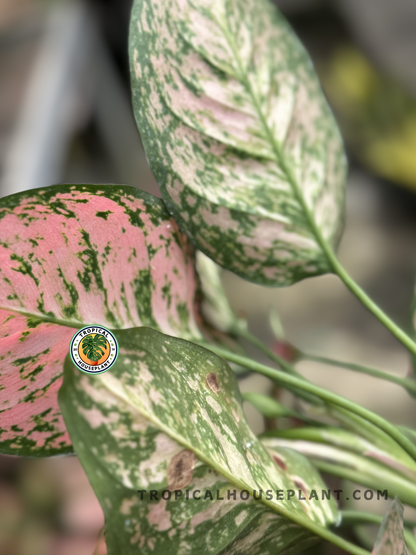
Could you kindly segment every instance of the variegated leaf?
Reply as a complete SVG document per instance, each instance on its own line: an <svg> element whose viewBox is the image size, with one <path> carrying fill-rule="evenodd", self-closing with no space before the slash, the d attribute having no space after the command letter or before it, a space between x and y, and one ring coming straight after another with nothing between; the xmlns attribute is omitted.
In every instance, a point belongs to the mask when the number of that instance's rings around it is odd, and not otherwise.
<svg viewBox="0 0 416 555"><path fill-rule="evenodd" d="M107 542L110 554L148 553L166 550L183 555L203 552L218 553L290 553L298 539L304 545L315 542L320 533L339 518L333 501L309 501L306 492L324 487L321 479L305 458L290 450L281 450L271 457L253 434L245 419L236 379L227 364L212 353L194 344L161 334L149 328L116 331L121 353L111 372L97 376L90 376L79 372L67 357L64 382L59 394L59 402L75 448L106 514ZM183 490L183 495L177 500L150 500L150 489L157 492ZM186 500L186 490L214 491L212 500ZM253 495L263 490L262 500L243 501L238 497L243 489ZM265 499L267 490L284 490L283 500ZM287 490L302 491L303 501L297 495L288 501ZM237 500L227 499L229 490L236 491ZM225 499L217 501L217 489ZM139 490L147 490L142 501Z"/></svg>
<svg viewBox="0 0 416 555"><path fill-rule="evenodd" d="M387 490L390 497L399 495L403 502L416 508L416 487L413 473L407 467L403 473L403 467L397 465L389 465L388 462L394 462L387 458L382 461L340 447L303 439L269 438L262 439L263 445L270 450L285 448L293 449L308 457L314 465L320 470L342 478L348 479L373 489Z"/></svg>
<svg viewBox="0 0 416 555"><path fill-rule="evenodd" d="M77 329L85 325L97 324L116 329L147 325L168 333L185 337L200 337L194 316L195 281L192 252L160 200L131 187L113 186L60 185L10 196L0 200L0 451L11 454L43 456L73 451L57 403L57 392L62 381L63 363L68 352L70 339Z"/></svg>
<svg viewBox="0 0 416 555"><path fill-rule="evenodd" d="M329 420L335 420L352 433L359 438L366 440L374 447L374 454L378 451L388 453L393 456L398 463L412 469L416 469L416 463L408 453L402 448L397 443L392 437L372 423L351 411L339 407L322 404L318 405L306 404L303 404L303 412L312 418L318 420L322 419L326 422Z"/></svg>
<svg viewBox="0 0 416 555"><path fill-rule="evenodd" d="M317 235L335 246L340 236L343 219L346 164L340 135L321 90L309 57L282 16L268 0L135 0L131 21L130 52L134 111L149 161L168 207L181 227L201 250L219 264L256 283L281 286L330 271Z"/></svg>
<svg viewBox="0 0 416 555"><path fill-rule="evenodd" d="M374 548L371 555L408 555L408 553L403 530L403 507L397 497L393 502L391 507L385 516L381 525Z"/></svg>
<svg viewBox="0 0 416 555"><path fill-rule="evenodd" d="M383 449L357 434L344 429L327 426L315 427L312 426L308 427L300 427L288 430L273 430L265 434L265 436L272 437L277 437L282 439L311 441L335 446L364 456L380 462L406 476L411 480L416 482L416 462L399 448L395 450Z"/></svg>

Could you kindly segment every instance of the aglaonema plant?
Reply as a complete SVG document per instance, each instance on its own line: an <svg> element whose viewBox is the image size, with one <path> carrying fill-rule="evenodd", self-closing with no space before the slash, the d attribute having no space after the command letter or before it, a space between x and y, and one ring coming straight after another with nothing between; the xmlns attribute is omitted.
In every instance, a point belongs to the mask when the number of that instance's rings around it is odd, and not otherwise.
<svg viewBox="0 0 416 555"><path fill-rule="evenodd" d="M340 265L334 250L342 234L346 164L342 140L309 58L285 20L267 0L135 0L131 20L130 49L133 107L147 156L162 193L163 201L125 185L60 185L26 192L0 199L0 448L2 453L25 456L46 456L77 453L105 513L105 537L109 555L169 553L184 554L296 554L324 539L354 555L367 555L366 545L345 540L344 528L377 523L382 525L373 552L379 555L406 554L406 545L416 554L416 540L397 500L383 521L375 514L340 509L318 471L357 483L416 508L416 431L398 427L361 406L314 385L296 371L297 360L314 357L291 346L283 357L250 333L244 319L235 316L222 289L218 264L260 285L287 286L308 277L334 272L370 311L415 355L416 344L375 305ZM304 424L300 427L275 427L257 438L247 423L236 376L241 370L261 373L302 400L302 412L283 406L271 397L246 392L244 398L268 418L295 418ZM118 340L119 358L107 372L91 376L80 371L69 355L70 338L83 326L106 326ZM415 395L414 377L398 378L380 370L317 357L321 361L395 382ZM97 366L106 342L97 336L85 342L84 353ZM272 360L268 366L247 357L238 340L249 340Z"/></svg>

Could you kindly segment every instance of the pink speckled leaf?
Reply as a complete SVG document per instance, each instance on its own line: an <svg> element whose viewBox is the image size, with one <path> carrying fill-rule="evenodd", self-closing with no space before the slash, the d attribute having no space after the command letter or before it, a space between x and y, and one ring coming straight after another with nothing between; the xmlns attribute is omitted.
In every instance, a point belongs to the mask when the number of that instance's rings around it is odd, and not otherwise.
<svg viewBox="0 0 416 555"><path fill-rule="evenodd" d="M407 555L408 553L404 536L403 527L403 507L397 497L393 502L391 507L385 516L381 525L374 548L373 547L372 555Z"/></svg>
<svg viewBox="0 0 416 555"><path fill-rule="evenodd" d="M227 364L211 352L195 344L143 327L116 331L121 353L111 371L98 376L83 374L76 369L68 357L65 362L64 383L59 393L59 402L78 456L104 511L106 522L106 538L109 555L193 555L207 553L214 555L266 555L296 555L328 535L327 527L337 522L338 514L334 499L311 498L307 492L323 490L324 485L318 473L302 455L286 448L269 454L250 429L243 411L241 396L235 376ZM277 495L278 490L284 492L293 491L293 496ZM174 491L183 493L181 497L170 496Z"/></svg>
<svg viewBox="0 0 416 555"><path fill-rule="evenodd" d="M307 54L283 17L268 0L134 0L130 31L130 60L133 108L149 162L167 206L180 226L201 251L222 266L255 283L274 286L286 286L305 278L333 271L323 244L324 240L335 247L341 235L343 222L346 164L342 140Z"/></svg>
<svg viewBox="0 0 416 555"><path fill-rule="evenodd" d="M0 200L0 451L4 453L41 456L73 451L57 402L57 395L71 336L84 325L99 324L115 330L146 325L169 334L186 338L201 337L195 321L195 281L193 256L186 240L159 200L134 188L119 186L60 185L10 196Z"/></svg>

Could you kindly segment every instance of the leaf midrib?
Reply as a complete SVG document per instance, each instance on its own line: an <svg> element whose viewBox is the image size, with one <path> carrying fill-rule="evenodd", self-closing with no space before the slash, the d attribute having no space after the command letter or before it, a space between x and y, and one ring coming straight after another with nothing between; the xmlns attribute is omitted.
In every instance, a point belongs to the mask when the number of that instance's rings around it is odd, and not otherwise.
<svg viewBox="0 0 416 555"><path fill-rule="evenodd" d="M49 317L45 315L40 315L36 313L32 313L18 310L18 309L0 306L0 310L14 313L27 318L34 319L43 323L50 323L62 326L71 328L78 329L83 326L90 325L83 322L75 322L53 317Z"/></svg>
<svg viewBox="0 0 416 555"><path fill-rule="evenodd" d="M179 435L153 415L153 413L149 413L142 407L138 407L131 398L123 385L124 396L115 390L100 376L99 379L106 390L135 410L140 413L157 426L160 430L173 439L196 454L199 459L220 474L225 477L238 488L242 490L247 489L248 485L236 479L236 475L220 467L213 461L208 458L198 449ZM330 541L337 537L323 525L316 522L309 518L295 515L284 507L281 508L266 499L262 498L259 502L265 505L275 513L279 514L303 528L305 528L314 534Z"/></svg>
<svg viewBox="0 0 416 555"><path fill-rule="evenodd" d="M240 59L236 45L226 19L219 19L217 15L214 15L214 19L221 30L232 52L238 68L240 81L246 87L266 136L272 147L276 163L286 176L288 182L292 189L294 195L299 203L310 226L311 231L327 257L329 263L332 259L329 253L333 251L322 235L311 212L308 207L302 194L299 186L292 172L288 166L280 147L275 138L267 122L261 109L259 100L254 92L247 74Z"/></svg>

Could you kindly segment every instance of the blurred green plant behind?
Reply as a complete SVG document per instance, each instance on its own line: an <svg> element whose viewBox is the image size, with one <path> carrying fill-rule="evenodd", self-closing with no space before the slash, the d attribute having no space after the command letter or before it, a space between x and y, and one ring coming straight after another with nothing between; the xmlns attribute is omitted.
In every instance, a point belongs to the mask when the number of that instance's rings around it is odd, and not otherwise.
<svg viewBox="0 0 416 555"><path fill-rule="evenodd" d="M415 275L416 203L416 4L411 0L275 0L309 51L342 131L350 161L348 189L347 229L339 254L356 278L401 326L410 329L409 309ZM58 182L126 183L160 196L145 159L131 110L127 51L128 29L131 0L1 0L0 13L0 196ZM0 555L93 555L103 523L101 508L76 457L37 460L0 456ZM245 313L254 331L272 346L273 336L266 320L270 305L281 315L288 339L301 348L327 356L365 363L405 376L409 362L399 345L332 276L308 280L289 289L271 290L245 283L231 273L224 273L224 283L235 311ZM416 425L408 396L396 386L307 361L299 367L309 378L403 425ZM264 391L269 385L258 376L241 382L241 387ZM247 413L255 432L262 432L266 423L252 408ZM356 507L384 514L386 505L367 502ZM320 546L315 553L336 553L336 547Z"/></svg>

